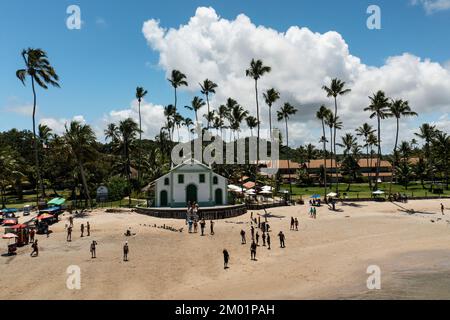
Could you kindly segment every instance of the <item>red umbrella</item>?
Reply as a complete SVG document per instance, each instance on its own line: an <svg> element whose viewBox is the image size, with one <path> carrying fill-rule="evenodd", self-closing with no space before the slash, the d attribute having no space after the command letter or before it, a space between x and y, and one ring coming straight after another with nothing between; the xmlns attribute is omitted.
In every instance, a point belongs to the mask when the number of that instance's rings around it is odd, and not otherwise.
<svg viewBox="0 0 450 320"><path fill-rule="evenodd" d="M11 229L23 229L27 228L27 225L23 224L19 224L9 227Z"/></svg>
<svg viewBox="0 0 450 320"><path fill-rule="evenodd" d="M17 223L18 222L14 219L7 219L6 220L5 219L3 223L6 227L6 225L16 225Z"/></svg>
<svg viewBox="0 0 450 320"><path fill-rule="evenodd" d="M39 219L37 220L41 220L50 219L54 217L54 216L50 214L43 214L37 218Z"/></svg>

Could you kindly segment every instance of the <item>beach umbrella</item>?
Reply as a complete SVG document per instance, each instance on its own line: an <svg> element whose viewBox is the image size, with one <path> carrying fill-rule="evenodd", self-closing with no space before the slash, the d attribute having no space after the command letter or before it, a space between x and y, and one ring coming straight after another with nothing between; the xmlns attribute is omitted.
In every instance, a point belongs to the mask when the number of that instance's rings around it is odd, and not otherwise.
<svg viewBox="0 0 450 320"><path fill-rule="evenodd" d="M4 239L10 239L17 238L18 236L12 233L9 233L5 234L1 237Z"/></svg>
<svg viewBox="0 0 450 320"><path fill-rule="evenodd" d="M385 194L385 192L380 190L376 190L378 191L374 191L373 194L376 195L380 195Z"/></svg>
<svg viewBox="0 0 450 320"><path fill-rule="evenodd" d="M272 192L268 190L264 190L258 193L262 194L272 194Z"/></svg>
<svg viewBox="0 0 450 320"><path fill-rule="evenodd" d="M41 215L36 219L41 220L49 219L54 217L53 215L44 213L44 214Z"/></svg>
<svg viewBox="0 0 450 320"><path fill-rule="evenodd" d="M314 195L310 197L313 199L320 199L321 197L322 196L318 194L314 194Z"/></svg>
<svg viewBox="0 0 450 320"><path fill-rule="evenodd" d="M17 220L15 219L6 219L5 221L4 219L3 225L8 226L16 225L17 224Z"/></svg>
<svg viewBox="0 0 450 320"><path fill-rule="evenodd" d="M336 197L337 195L337 193L332 192L328 194L327 193L327 197Z"/></svg>
<svg viewBox="0 0 450 320"><path fill-rule="evenodd" d="M55 198L53 199L46 204L51 205L59 206L63 205L66 201L64 198Z"/></svg>

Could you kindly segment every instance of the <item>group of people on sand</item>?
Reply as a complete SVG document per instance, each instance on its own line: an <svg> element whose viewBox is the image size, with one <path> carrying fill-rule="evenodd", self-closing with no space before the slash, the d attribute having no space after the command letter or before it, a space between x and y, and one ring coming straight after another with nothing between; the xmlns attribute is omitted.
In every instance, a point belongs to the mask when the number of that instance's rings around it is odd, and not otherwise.
<svg viewBox="0 0 450 320"><path fill-rule="evenodd" d="M316 206L320 207L321 205L321 199L311 199L310 198L309 203L312 206Z"/></svg>
<svg viewBox="0 0 450 320"><path fill-rule="evenodd" d="M270 227L267 221L267 217L265 217L265 221L261 223L261 218L260 216L253 218L253 211L250 218L251 220L251 225L250 230L251 236L250 253L252 261L257 261L256 259L257 249L260 245L260 238L262 241L262 246L268 248L266 249L271 250L271 238L269 230ZM285 248L285 241L286 237L281 230L278 235L280 243L280 248ZM229 254L228 250L225 248L223 252L224 256L224 268L227 269L228 268ZM246 232L243 228L240 232L241 242L242 245L247 245ZM297 229L298 227L298 219L297 221ZM261 230L261 235L259 234Z"/></svg>
<svg viewBox="0 0 450 320"><path fill-rule="evenodd" d="M65 226L65 227L67 231L67 235L66 240L67 242L71 242L72 241L73 223L73 218L71 215L69 218L69 224ZM89 220L86 224L86 228L83 222L80 227L80 233L81 233L80 237L83 238L85 229L86 229L86 236L88 236L88 238L91 234L91 226L89 222Z"/></svg>
<svg viewBox="0 0 450 320"><path fill-rule="evenodd" d="M205 236L206 222L203 218L199 221L199 206L198 204L194 202L194 203L189 202L186 215L186 223L188 226L188 232L191 233L198 233L198 227L200 224L201 236ZM214 224L215 224L213 220L210 220L210 235L214 235L215 234L214 229Z"/></svg>
<svg viewBox="0 0 450 320"><path fill-rule="evenodd" d="M316 207L312 207L314 206L310 207L309 213L309 217L315 219L317 218L317 211Z"/></svg>
<svg viewBox="0 0 450 320"><path fill-rule="evenodd" d="M299 222L297 218L291 217L290 230L300 231L299 230Z"/></svg>

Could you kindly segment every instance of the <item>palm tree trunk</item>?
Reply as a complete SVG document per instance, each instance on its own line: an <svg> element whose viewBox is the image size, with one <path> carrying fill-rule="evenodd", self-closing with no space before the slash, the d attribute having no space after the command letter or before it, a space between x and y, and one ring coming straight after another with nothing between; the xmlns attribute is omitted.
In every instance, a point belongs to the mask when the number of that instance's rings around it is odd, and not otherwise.
<svg viewBox="0 0 450 320"><path fill-rule="evenodd" d="M85 196L89 203L90 207L92 207L92 200L91 200L88 187L85 173L83 165L79 159L77 159L78 164L82 180L83 188L84 188Z"/></svg>
<svg viewBox="0 0 450 320"><path fill-rule="evenodd" d="M369 147L368 142L366 137L366 144L367 166L369 169L368 175L369 189L372 190L371 176L372 164L371 157L371 153L370 156L370 167L369 164Z"/></svg>
<svg viewBox="0 0 450 320"><path fill-rule="evenodd" d="M337 163L336 143L336 141L337 127L335 124L334 129L334 137L333 141L334 149L335 165L336 183L336 193L339 194L339 175ZM337 99L338 98L334 97L335 105L335 120L337 123Z"/></svg>
<svg viewBox="0 0 450 320"><path fill-rule="evenodd" d="M208 110L207 125L207 130L211 129L210 128L210 120L209 116L210 114L210 110L209 97L208 93L204 94L206 95L207 105Z"/></svg>
<svg viewBox="0 0 450 320"><path fill-rule="evenodd" d="M38 150L38 144L36 134L36 123L35 119L36 111L36 103L37 101L34 80L33 76L31 76L32 83L33 99L33 111L32 115L33 129L33 137L35 158L36 172L36 180L37 178L36 187L36 195L37 205L39 201L39 191L40 189L43 195L43 186L40 171L39 157Z"/></svg>
<svg viewBox="0 0 450 320"><path fill-rule="evenodd" d="M288 175L289 179L290 193L290 199L292 196L292 184L291 180L290 163L290 157L289 144L288 127L287 118L285 118L286 130L286 142L288 153Z"/></svg>
<svg viewBox="0 0 450 320"><path fill-rule="evenodd" d="M142 151L141 153L142 147L142 136L141 109L141 101L139 100L139 141L139 146L138 165L138 187L140 191L141 183L141 163Z"/></svg>
<svg viewBox="0 0 450 320"><path fill-rule="evenodd" d="M272 127L271 112L271 107L273 106L269 105L269 131L270 129L269 134L270 140L272 136Z"/></svg>
<svg viewBox="0 0 450 320"><path fill-rule="evenodd" d="M396 168L397 159L396 158L396 152L398 143L399 129L399 120L397 117L396 122L396 136L394 148L393 153L393 161L391 169L391 173L389 191L389 198L391 195L392 189L392 185L395 172Z"/></svg>
<svg viewBox="0 0 450 320"><path fill-rule="evenodd" d="M380 170L381 160L381 135L380 131L381 127L381 121L379 115L378 117L378 152L377 167L376 174L375 189L378 190L378 182Z"/></svg>
<svg viewBox="0 0 450 320"><path fill-rule="evenodd" d="M175 113L177 110L177 89L175 86L174 88L175 102L174 100L175 104L174 106L175 108Z"/></svg>
<svg viewBox="0 0 450 320"><path fill-rule="evenodd" d="M323 142L324 160L324 188L325 198L326 200L327 190L327 176L326 155L326 142L325 125L323 117L322 119L323 137Z"/></svg>
<svg viewBox="0 0 450 320"><path fill-rule="evenodd" d="M333 130L331 126L330 129L330 156L331 164L330 162L331 170L333 169L333 165L332 163L333 159L333 155L334 151L333 150ZM330 189L332 190L333 185L332 176L333 178L333 173L331 173L330 176L331 179L330 184Z"/></svg>
<svg viewBox="0 0 450 320"><path fill-rule="evenodd" d="M259 106L258 93L257 80L255 80L255 92L257 111L257 122L258 120L257 129L257 160L255 168L255 188L257 185L257 173L259 162L259 155L260 131L260 125L259 118L260 120L259 113Z"/></svg>

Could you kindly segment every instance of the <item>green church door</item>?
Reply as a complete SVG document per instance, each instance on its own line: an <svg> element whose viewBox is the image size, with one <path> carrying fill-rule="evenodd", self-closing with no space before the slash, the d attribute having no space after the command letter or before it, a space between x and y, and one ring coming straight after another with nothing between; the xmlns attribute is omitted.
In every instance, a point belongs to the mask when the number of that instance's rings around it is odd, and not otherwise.
<svg viewBox="0 0 450 320"><path fill-rule="evenodd" d="M216 189L215 194L215 204L218 205L223 205L223 194L222 189Z"/></svg>
<svg viewBox="0 0 450 320"><path fill-rule="evenodd" d="M197 186L191 184L187 186L186 191L186 203L191 202L191 203L196 202L198 202L197 193Z"/></svg>
<svg viewBox="0 0 450 320"><path fill-rule="evenodd" d="M167 191L164 190L160 192L160 206L163 207L167 207L168 205L168 195Z"/></svg>

